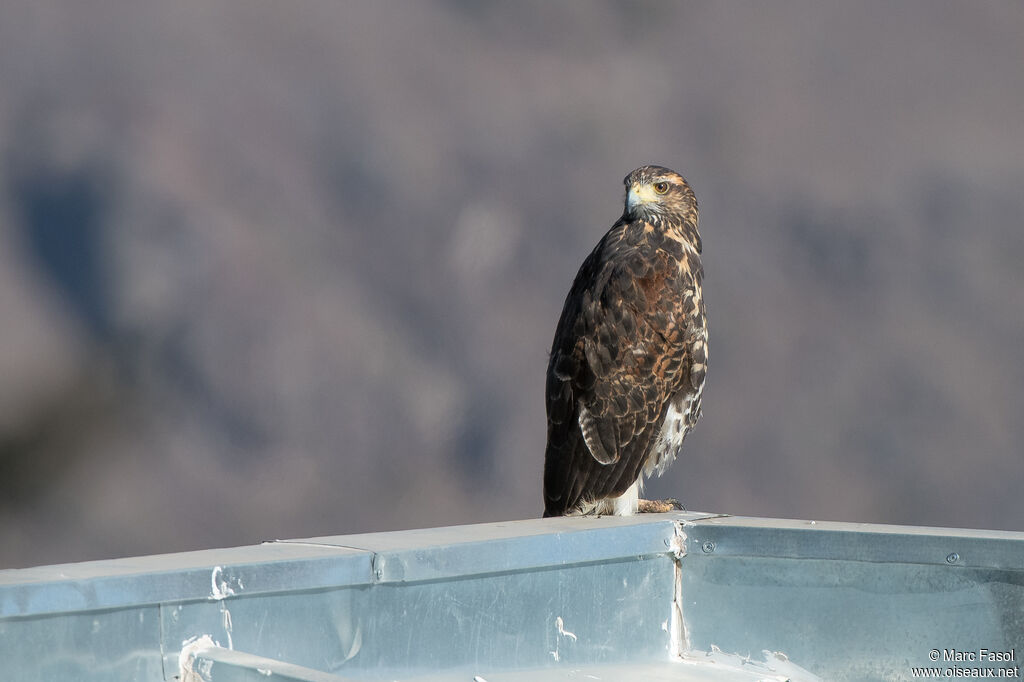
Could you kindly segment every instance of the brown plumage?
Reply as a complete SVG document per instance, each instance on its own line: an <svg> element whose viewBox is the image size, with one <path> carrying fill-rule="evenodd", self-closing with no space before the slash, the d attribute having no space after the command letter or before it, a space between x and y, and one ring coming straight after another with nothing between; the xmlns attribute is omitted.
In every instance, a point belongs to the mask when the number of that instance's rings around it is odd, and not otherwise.
<svg viewBox="0 0 1024 682"><path fill-rule="evenodd" d="M546 383L547 435L544 476L545 517L585 512L628 514L636 511L642 477L661 472L679 453L683 439L699 418L707 360L707 331L701 285L703 275L697 204L691 188L678 173L660 166L645 166L630 173L624 180L627 193L624 213L585 259L566 298L550 354Z"/></svg>

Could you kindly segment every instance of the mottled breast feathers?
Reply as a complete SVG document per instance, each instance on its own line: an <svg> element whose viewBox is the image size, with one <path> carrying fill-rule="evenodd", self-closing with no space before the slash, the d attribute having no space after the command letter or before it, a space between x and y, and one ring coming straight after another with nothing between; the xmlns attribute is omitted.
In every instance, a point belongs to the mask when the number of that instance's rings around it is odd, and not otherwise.
<svg viewBox="0 0 1024 682"><path fill-rule="evenodd" d="M663 167L650 166L635 170L625 180L627 195L625 212L584 261L567 296L553 342L547 371L546 402L548 421L544 482L545 516L583 511L601 501L623 495L663 454L674 456L682 437L698 416L706 352L706 332L701 291L702 272L696 200L684 178ZM673 403L684 403L692 409L674 448L662 430Z"/></svg>

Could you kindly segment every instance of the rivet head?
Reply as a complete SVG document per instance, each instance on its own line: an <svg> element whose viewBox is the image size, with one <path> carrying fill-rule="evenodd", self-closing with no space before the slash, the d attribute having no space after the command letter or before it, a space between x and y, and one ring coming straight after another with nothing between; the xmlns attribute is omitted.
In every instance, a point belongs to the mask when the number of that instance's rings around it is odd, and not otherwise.
<svg viewBox="0 0 1024 682"><path fill-rule="evenodd" d="M950 564L954 564L958 562L960 558L958 553L952 551L946 558L946 562Z"/></svg>
<svg viewBox="0 0 1024 682"><path fill-rule="evenodd" d="M710 553L714 552L715 548L715 543L711 541L705 541L702 545L702 551L705 553Z"/></svg>

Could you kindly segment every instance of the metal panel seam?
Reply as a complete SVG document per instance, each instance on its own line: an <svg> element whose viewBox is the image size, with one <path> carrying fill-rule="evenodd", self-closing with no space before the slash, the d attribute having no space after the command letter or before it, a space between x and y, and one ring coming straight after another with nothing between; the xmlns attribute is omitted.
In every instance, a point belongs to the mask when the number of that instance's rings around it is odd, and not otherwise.
<svg viewBox="0 0 1024 682"><path fill-rule="evenodd" d="M686 626L683 618L682 571L682 559L686 554L686 534L683 527L684 523L680 521L673 521L674 532L671 542L671 552L673 559L674 578L671 609L670 652L674 658L681 660L685 651L689 650L689 644Z"/></svg>
<svg viewBox="0 0 1024 682"><path fill-rule="evenodd" d="M161 674L163 680L169 680L166 667L166 653L164 644L167 634L164 625L164 615L165 603L157 603L157 613L159 629L159 637L158 648L160 656Z"/></svg>

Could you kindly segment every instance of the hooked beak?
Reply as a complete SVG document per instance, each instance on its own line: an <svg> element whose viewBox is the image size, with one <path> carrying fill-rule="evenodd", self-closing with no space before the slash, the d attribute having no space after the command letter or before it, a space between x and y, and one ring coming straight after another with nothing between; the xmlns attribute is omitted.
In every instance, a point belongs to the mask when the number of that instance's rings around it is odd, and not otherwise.
<svg viewBox="0 0 1024 682"><path fill-rule="evenodd" d="M632 185L629 189L627 196L627 205L630 211L642 204L654 203L657 202L658 198L651 185L645 184L643 185Z"/></svg>

